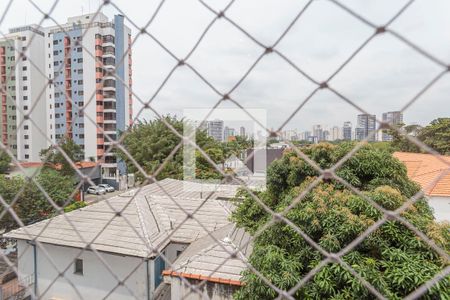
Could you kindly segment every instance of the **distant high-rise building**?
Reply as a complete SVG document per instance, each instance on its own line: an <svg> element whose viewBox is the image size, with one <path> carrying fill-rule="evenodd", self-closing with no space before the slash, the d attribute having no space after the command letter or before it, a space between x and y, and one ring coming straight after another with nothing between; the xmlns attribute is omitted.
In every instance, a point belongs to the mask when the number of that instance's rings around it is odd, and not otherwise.
<svg viewBox="0 0 450 300"><path fill-rule="evenodd" d="M357 127L355 130L355 136L357 140L362 140L368 138L369 141L375 141L377 140L376 135L376 117L375 115L365 114L359 114L357 117Z"/></svg>
<svg viewBox="0 0 450 300"><path fill-rule="evenodd" d="M224 141L224 122L225 121L216 119L217 120L208 121L207 124L207 132L208 136L212 137L217 141L222 142L220 141Z"/></svg>
<svg viewBox="0 0 450 300"><path fill-rule="evenodd" d="M232 128L226 126L224 129L224 141L229 141L230 136L231 137L234 137L236 134L235 130L236 129Z"/></svg>
<svg viewBox="0 0 450 300"><path fill-rule="evenodd" d="M329 138L333 141L340 140L341 138L341 131L339 127L338 126L334 126L333 128L332 126L331 134L331 138Z"/></svg>
<svg viewBox="0 0 450 300"><path fill-rule="evenodd" d="M245 127L241 126L240 128L240 132L239 133L241 134L238 134L242 137L245 137L246 136L246 132Z"/></svg>
<svg viewBox="0 0 450 300"><path fill-rule="evenodd" d="M342 136L343 140L352 140L352 123L348 121L345 121L342 130Z"/></svg>
<svg viewBox="0 0 450 300"><path fill-rule="evenodd" d="M391 112L387 112L382 114L382 121L390 125L398 125L403 123L403 113L399 111L393 111ZM386 131L383 131L382 136L382 140L385 141L392 141L392 136L386 133Z"/></svg>
<svg viewBox="0 0 450 300"><path fill-rule="evenodd" d="M323 132L324 130L322 126L323 125L314 125L313 128L312 132L312 136L316 137L315 141L320 141L324 140L324 136Z"/></svg>

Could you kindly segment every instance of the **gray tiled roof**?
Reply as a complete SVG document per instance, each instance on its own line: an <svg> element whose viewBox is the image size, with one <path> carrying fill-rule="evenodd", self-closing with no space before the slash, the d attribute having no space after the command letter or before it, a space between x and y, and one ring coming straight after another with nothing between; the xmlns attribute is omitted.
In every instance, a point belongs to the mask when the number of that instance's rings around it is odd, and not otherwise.
<svg viewBox="0 0 450 300"><path fill-rule="evenodd" d="M192 243L177 259L172 266L171 275L180 276L180 274L190 274L192 279L199 275L206 279L211 278L236 281L240 281L242 271L246 269L246 264L245 262L250 255L252 250L251 236L243 230L236 228L234 224L230 224L212 233L212 237L208 235ZM231 253L237 253L236 257L231 257Z"/></svg>
<svg viewBox="0 0 450 300"><path fill-rule="evenodd" d="M91 247L101 251L141 257L151 256L152 247L161 250L171 241L190 243L207 234L204 228L210 232L222 227L230 223L228 216L232 206L225 198L232 197L236 192L237 187L232 185L221 185L211 197L206 198L209 192L215 189L216 185L181 181L170 179L166 179L146 186L139 191L136 189L83 208L46 220L14 230L3 235L8 238L27 240L36 239L43 243L82 248L92 242ZM183 222L187 216L183 209L195 216ZM122 211L121 215L117 215L117 211ZM193 213L200 206L198 211ZM199 221L204 227L200 226Z"/></svg>

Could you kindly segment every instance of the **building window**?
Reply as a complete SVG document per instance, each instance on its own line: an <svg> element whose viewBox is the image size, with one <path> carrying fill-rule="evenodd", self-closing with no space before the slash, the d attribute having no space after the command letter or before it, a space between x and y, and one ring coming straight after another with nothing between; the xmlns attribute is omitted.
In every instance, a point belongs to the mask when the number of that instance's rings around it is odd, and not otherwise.
<svg viewBox="0 0 450 300"><path fill-rule="evenodd" d="M23 100L28 100L28 96L23 96Z"/></svg>
<svg viewBox="0 0 450 300"><path fill-rule="evenodd" d="M83 260L78 258L76 260L75 258L74 267L74 274L83 275Z"/></svg>
<svg viewBox="0 0 450 300"><path fill-rule="evenodd" d="M82 52L82 48L80 46L78 49L77 47L77 52Z"/></svg>
<svg viewBox="0 0 450 300"><path fill-rule="evenodd" d="M27 66L23 66L22 70L25 71L27 70Z"/></svg>
<svg viewBox="0 0 450 300"><path fill-rule="evenodd" d="M24 106L24 110L28 110L28 106Z"/></svg>
<svg viewBox="0 0 450 300"><path fill-rule="evenodd" d="M29 89L28 88L27 86L23 86L23 90L25 91Z"/></svg>
<svg viewBox="0 0 450 300"><path fill-rule="evenodd" d="M27 76L23 76L23 81L27 81Z"/></svg>
<svg viewBox="0 0 450 300"><path fill-rule="evenodd" d="M24 135L24 139L26 140L30 138L29 137L28 135Z"/></svg>
<svg viewBox="0 0 450 300"><path fill-rule="evenodd" d="M82 85L83 84L83 80L78 80L78 85Z"/></svg>
<svg viewBox="0 0 450 300"><path fill-rule="evenodd" d="M83 96L84 95L84 91L79 91L78 94L79 96Z"/></svg>
<svg viewBox="0 0 450 300"><path fill-rule="evenodd" d="M79 134L79 138L82 139L84 139L84 134Z"/></svg>
<svg viewBox="0 0 450 300"><path fill-rule="evenodd" d="M78 58L77 62L78 60L78 63L82 63L83 62L83 58Z"/></svg>
<svg viewBox="0 0 450 300"><path fill-rule="evenodd" d="M28 125L24 125L24 130L27 130L29 128Z"/></svg>
<svg viewBox="0 0 450 300"><path fill-rule="evenodd" d="M27 154L24 155L25 159L29 159L29 155Z"/></svg>
<svg viewBox="0 0 450 300"><path fill-rule="evenodd" d="M24 149L29 149L29 145L27 144L25 144L24 147Z"/></svg>

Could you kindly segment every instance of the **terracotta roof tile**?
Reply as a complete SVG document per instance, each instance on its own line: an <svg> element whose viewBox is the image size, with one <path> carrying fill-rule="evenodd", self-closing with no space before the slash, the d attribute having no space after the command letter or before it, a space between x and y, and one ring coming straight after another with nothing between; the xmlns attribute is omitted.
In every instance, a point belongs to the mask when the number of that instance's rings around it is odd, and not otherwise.
<svg viewBox="0 0 450 300"><path fill-rule="evenodd" d="M404 163L407 169L408 177L419 184L427 195L432 196L450 196L450 156L446 156L442 155L438 158L431 154L396 152L392 155Z"/></svg>

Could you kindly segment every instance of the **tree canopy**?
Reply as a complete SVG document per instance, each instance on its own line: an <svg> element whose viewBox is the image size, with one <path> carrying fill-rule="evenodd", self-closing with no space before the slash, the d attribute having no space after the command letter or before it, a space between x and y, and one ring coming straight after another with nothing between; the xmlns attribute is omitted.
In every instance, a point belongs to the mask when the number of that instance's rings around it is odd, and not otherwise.
<svg viewBox="0 0 450 300"><path fill-rule="evenodd" d="M10 162L11 162L11 158L7 153L2 150L0 150L0 174L3 174L8 170Z"/></svg>
<svg viewBox="0 0 450 300"><path fill-rule="evenodd" d="M15 176L10 178L0 175L0 189L2 197L8 204L12 204L12 208L25 225L31 224L49 217L53 215L57 212L53 205L47 199L44 194L35 183L20 176ZM63 175L57 171L49 168L47 169L42 169L40 173L36 177L37 181L47 193L49 197L53 200L55 204L61 207L68 205L74 202L70 197L75 187L75 182L72 175ZM10 213L6 212L4 216L0 221L0 228L4 229L7 231L19 227L19 225ZM3 213L4 207L2 205L0 212ZM18 194L17 201L13 202Z"/></svg>
<svg viewBox="0 0 450 300"><path fill-rule="evenodd" d="M428 125L425 128L418 125L399 125L400 130L405 134L414 136L428 146L432 148L441 154L446 155L450 155L450 118L439 118L434 120ZM392 146L395 150L407 152L421 152L421 149L415 144L411 142L401 134L394 130L389 130L388 132L392 137Z"/></svg>
<svg viewBox="0 0 450 300"><path fill-rule="evenodd" d="M182 139L165 125L162 119L157 119L149 121L143 121L133 126L124 138L123 145L133 158L144 170L148 174L153 174L163 163L168 158L164 167L157 175L157 179L170 178L183 179L183 147L179 148L172 157L168 157ZM225 160L230 155L248 146L251 142L246 139L242 139L237 137L235 141L225 143L221 143L208 136L204 130L197 130L195 143L215 162L218 167L222 167ZM195 173L197 178L202 179L218 179L222 178L221 174L207 160L198 150L195 151L196 167ZM187 124L184 121L173 116L163 116L164 121L168 123L181 134L183 134L183 126ZM119 150L118 155L126 162L129 173L135 173L141 180L143 176L138 170L136 166L126 154Z"/></svg>
<svg viewBox="0 0 450 300"><path fill-rule="evenodd" d="M53 145L46 149L43 149L40 153L41 159L47 164L45 165L53 168L56 166L61 166L60 170L62 175L74 175L75 171L68 160L64 156L62 152ZM84 157L84 152L81 147L72 140L72 139L65 137L59 143L60 148L64 151L73 163L80 162Z"/></svg>
<svg viewBox="0 0 450 300"><path fill-rule="evenodd" d="M402 223L390 219L378 229L373 232L342 259L385 296L392 299L404 297L431 278L448 264ZM327 252L337 253L383 216L365 199L333 179L323 180L286 214L287 218L307 234ZM384 208L390 210L397 209L419 190L419 186L408 179L405 166L387 151L369 144L363 147L335 172ZM266 229L255 241L249 262L277 287L288 291L324 258L317 250L306 242L292 227L281 221ZM258 192L258 197L275 212L282 212L318 176L318 172L291 150L269 167L267 191ZM293 295L298 299L374 299L373 295L350 273L337 263L329 263ZM425 199L421 199L401 214L446 251L450 251L450 225L436 223ZM271 218L250 195L241 190L237 209L231 218L252 234ZM301 149L324 169L331 167L351 149L353 143L343 143L338 145L320 144ZM235 293L235 299L272 299L278 295L249 269L243 272L244 286ZM447 295L450 288L450 278L448 277L428 291L424 298L435 299Z"/></svg>

